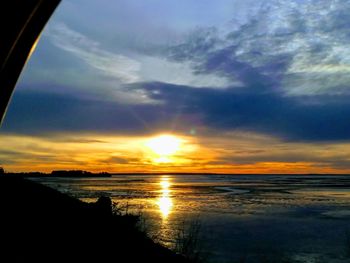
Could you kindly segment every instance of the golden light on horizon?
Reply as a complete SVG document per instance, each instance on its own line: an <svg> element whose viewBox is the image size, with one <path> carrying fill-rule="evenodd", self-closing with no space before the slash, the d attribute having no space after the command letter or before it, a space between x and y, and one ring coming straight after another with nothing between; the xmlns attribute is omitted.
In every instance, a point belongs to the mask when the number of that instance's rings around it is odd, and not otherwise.
<svg viewBox="0 0 350 263"><path fill-rule="evenodd" d="M153 137L146 142L146 147L148 147L155 156L153 159L154 162L159 163L167 163L172 162L171 156L175 154L180 150L181 150L182 141L179 137L172 135L165 134L154 137Z"/></svg>
<svg viewBox="0 0 350 263"><path fill-rule="evenodd" d="M170 181L168 177L162 177L160 183L159 182L161 189L161 195L157 201L157 202L159 209L160 212L163 219L167 219L168 216L171 212L173 204L170 194L170 185L171 187Z"/></svg>
<svg viewBox="0 0 350 263"><path fill-rule="evenodd" d="M350 143L343 143L319 145L298 143L285 143L273 138L255 135L222 135L215 137L207 138L173 134L168 136L175 139L178 143L174 150L159 151L164 155L155 154L157 150L152 150L149 146L153 144L155 138L163 138L163 135L145 136L126 136L87 134L57 134L51 137L37 137L21 135L0 134L0 149L11 149L11 151L0 151L1 166L10 172L25 172L36 171L49 173L53 170L85 170L93 172L107 171L111 173L150 172L202 172L256 174L261 173L296 173L339 173L350 174L350 168L344 168L325 164L317 159L313 161L313 156L317 156L324 160L337 160L339 152L350 155ZM294 157L299 155L308 157L307 161L289 162L288 155ZM271 157L286 158L281 161L261 161L266 154ZM232 163L225 161L229 158L248 161L240 163ZM165 207L168 201L162 201Z"/></svg>

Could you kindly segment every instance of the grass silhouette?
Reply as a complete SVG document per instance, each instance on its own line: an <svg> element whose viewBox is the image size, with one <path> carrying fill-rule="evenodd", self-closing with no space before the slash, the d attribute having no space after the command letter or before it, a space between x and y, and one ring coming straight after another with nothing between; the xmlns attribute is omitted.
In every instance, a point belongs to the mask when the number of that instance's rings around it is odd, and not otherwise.
<svg viewBox="0 0 350 263"><path fill-rule="evenodd" d="M86 203L45 186L17 176L10 176L2 175L0 179L0 240L0 262L167 262L172 263L191 262L183 256L177 254L162 246L153 242L144 232L140 231L137 225L139 217L118 211L111 201L109 197L100 197L96 203Z"/></svg>

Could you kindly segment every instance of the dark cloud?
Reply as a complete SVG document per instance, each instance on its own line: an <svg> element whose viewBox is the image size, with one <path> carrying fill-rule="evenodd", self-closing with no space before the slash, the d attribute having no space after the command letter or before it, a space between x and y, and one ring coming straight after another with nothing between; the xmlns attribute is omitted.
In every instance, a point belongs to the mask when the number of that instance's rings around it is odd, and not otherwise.
<svg viewBox="0 0 350 263"><path fill-rule="evenodd" d="M99 140L88 139L72 138L67 138L63 136L64 137L50 137L50 140L53 141L57 142L74 143L84 144L97 143L107 143L107 141Z"/></svg>
<svg viewBox="0 0 350 263"><path fill-rule="evenodd" d="M123 157L117 156L113 156L103 161L107 163L121 164L125 164L140 163L141 161L141 159L132 157Z"/></svg>
<svg viewBox="0 0 350 263"><path fill-rule="evenodd" d="M184 61L188 60L201 61L203 58L203 54L207 54L211 52L217 48L217 47L222 41L219 39L217 29L213 27L209 28L198 28L191 33L186 41L186 42L180 44L169 48L168 53L169 58L176 61Z"/></svg>
<svg viewBox="0 0 350 263"><path fill-rule="evenodd" d="M259 154L247 156L242 155L228 156L222 157L217 159L216 162L220 162L220 164L235 165L241 165L262 163L267 162L290 163L298 163L302 162L309 163L318 163L327 164L333 167L337 166L338 161L343 162L345 157L341 156L332 156L332 160L329 159L329 157L322 157L316 156L312 154L306 153L279 153L281 152L273 154L269 153L263 154Z"/></svg>
<svg viewBox="0 0 350 263"><path fill-rule="evenodd" d="M125 158L119 157L114 156L114 157L109 158L107 161L108 163L112 162L110 163L123 164L128 164L129 162L129 160Z"/></svg>
<svg viewBox="0 0 350 263"><path fill-rule="evenodd" d="M14 98L3 126L2 131L30 134L35 133L85 131L93 131L109 133L117 133L140 134L174 129L178 131L196 125L188 116L200 116L201 124L216 131L239 130L256 132L276 136L282 139L292 141L333 141L350 139L350 123L348 119L350 112L350 98L343 96L320 96L311 98L305 97L287 97L278 93L268 92L259 92L235 88L220 90L173 85L162 83L140 83L132 88L137 89L144 89L150 98L163 102L158 104L131 105L124 105L113 102L97 101L59 94L39 93L32 91L26 91L18 92Z"/></svg>
<svg viewBox="0 0 350 263"><path fill-rule="evenodd" d="M348 169L350 165L350 160L346 158L331 158L331 160L324 160L324 162L322 163L315 163L314 166L319 167L332 167L336 169Z"/></svg>
<svg viewBox="0 0 350 263"><path fill-rule="evenodd" d="M22 151L2 150L0 150L0 165L1 163L8 164L13 164L22 162L24 160L34 160L40 162L49 162L55 160L57 160L57 156L53 154L43 154L43 153L32 155L34 154Z"/></svg>
<svg viewBox="0 0 350 263"><path fill-rule="evenodd" d="M167 85L160 83L149 83L145 86L152 98L164 101L166 105L170 108L181 105L184 114L200 114L206 126L220 130L243 130L263 133L279 137L285 140L298 141L322 141L345 140L350 139L350 122L347 120L350 113L350 101L348 97L340 96L320 96L311 98L305 97L287 97L278 93L270 92L258 92L245 89L239 89L235 88L223 90L205 89L192 88L181 86Z"/></svg>
<svg viewBox="0 0 350 263"><path fill-rule="evenodd" d="M266 89L273 89L280 85L282 79L295 54L286 51L282 52L277 52L272 48L280 49L283 44L288 43L290 36L286 34L283 38L275 36L261 37L260 21L254 19L236 31L227 34L226 37L219 36L215 28L199 29L192 34L185 43L169 48L169 59L177 61L191 61L194 65L194 71L199 74L214 74L225 77L234 81L238 80L242 83L242 87L259 90Z"/></svg>
<svg viewBox="0 0 350 263"><path fill-rule="evenodd" d="M111 133L116 132L120 134L145 134L160 131L176 129L178 125L186 126L188 123L185 116L180 116L178 107L175 104L171 105L165 105L157 104L127 105L116 102L108 101L94 100L69 94L62 94L31 90L18 90L14 96L1 129L4 132L27 134L40 134L62 132L94 132Z"/></svg>
<svg viewBox="0 0 350 263"><path fill-rule="evenodd" d="M30 154L16 151L8 150L0 150L0 156L10 157L10 158L15 160L21 158L29 158L30 156Z"/></svg>

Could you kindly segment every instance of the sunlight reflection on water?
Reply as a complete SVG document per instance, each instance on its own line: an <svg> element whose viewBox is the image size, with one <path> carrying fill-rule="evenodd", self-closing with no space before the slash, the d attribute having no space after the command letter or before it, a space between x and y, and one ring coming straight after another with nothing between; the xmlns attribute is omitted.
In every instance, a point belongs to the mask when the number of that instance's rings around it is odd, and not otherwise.
<svg viewBox="0 0 350 263"><path fill-rule="evenodd" d="M162 195L158 198L157 203L159 207L159 210L161 215L164 220L168 218L168 217L171 212L173 205L173 201L170 194L171 192L170 187L171 185L169 177L165 176L164 176L160 178L160 182L159 184L161 188L160 190L161 194Z"/></svg>

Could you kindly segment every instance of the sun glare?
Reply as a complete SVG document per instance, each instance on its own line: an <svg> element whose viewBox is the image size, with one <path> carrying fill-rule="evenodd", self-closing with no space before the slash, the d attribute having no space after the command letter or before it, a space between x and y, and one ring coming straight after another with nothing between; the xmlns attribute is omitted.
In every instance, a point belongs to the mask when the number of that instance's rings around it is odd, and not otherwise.
<svg viewBox="0 0 350 263"><path fill-rule="evenodd" d="M160 162L169 162L170 158L169 157L173 155L178 151L180 150L181 144L181 139L177 138L176 136L170 135L159 135L159 136L151 138L146 144L146 145L153 153L157 155L156 161L157 159L159 163Z"/></svg>

